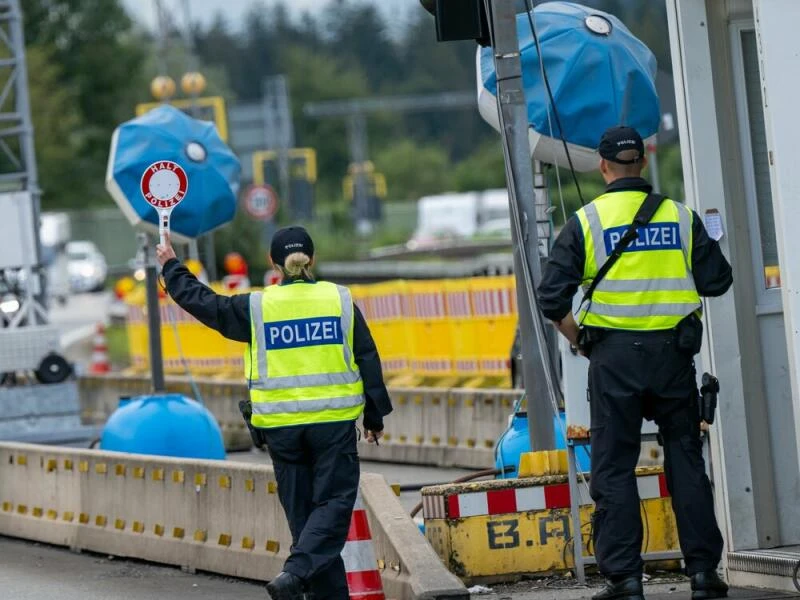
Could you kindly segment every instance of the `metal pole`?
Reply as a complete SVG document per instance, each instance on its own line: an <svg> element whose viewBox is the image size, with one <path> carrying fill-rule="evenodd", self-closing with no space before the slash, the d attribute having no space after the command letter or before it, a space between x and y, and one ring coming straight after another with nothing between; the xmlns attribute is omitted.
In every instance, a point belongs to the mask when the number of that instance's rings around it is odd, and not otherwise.
<svg viewBox="0 0 800 600"><path fill-rule="evenodd" d="M366 166L368 149L366 116L362 113L358 112L351 115L348 120L348 135L351 159L351 163L354 170L352 179L353 183L353 203L358 233L367 233L370 227L368 216L368 203L366 179Z"/></svg>
<svg viewBox="0 0 800 600"><path fill-rule="evenodd" d="M276 75L263 80L263 105L267 147L275 150L277 156L281 198L284 203L291 206L289 168L289 151L294 145L294 133L292 121L289 94L288 81L286 75ZM298 212L295 206L294 213Z"/></svg>
<svg viewBox="0 0 800 600"><path fill-rule="evenodd" d="M657 148L656 142L647 145L648 164L650 169L650 176L653 187L653 191L656 193L661 193L660 176L658 165Z"/></svg>
<svg viewBox="0 0 800 600"><path fill-rule="evenodd" d="M142 233L138 235L141 247L145 260L146 291L149 339L150 361L153 389L157 393L166 392L163 364L161 337L160 311L158 295L158 274L154 251L155 245L149 235Z"/></svg>
<svg viewBox="0 0 800 600"><path fill-rule="evenodd" d="M537 218L534 203L534 183L528 138L527 110L523 88L520 54L517 33L515 0L486 0L492 30L494 54L498 85L497 94L505 157L512 218L512 237L523 361L523 372L526 395L531 449L535 451L553 449L555 445L553 425L553 388L547 383L551 373L549 352L539 344L535 328L542 325L534 322L534 289L541 279Z"/></svg>
<svg viewBox="0 0 800 600"><path fill-rule="evenodd" d="M215 247L214 233L211 232L203 236L204 243L205 265L207 274L210 282L217 281L217 271Z"/></svg>
<svg viewBox="0 0 800 600"><path fill-rule="evenodd" d="M194 260L199 261L200 257L199 254L198 243L196 239L191 239L188 244L188 255L190 259Z"/></svg>
<svg viewBox="0 0 800 600"><path fill-rule="evenodd" d="M168 41L168 35L167 14L163 6L161 0L153 0L157 23L156 24L158 35L158 49L157 53L158 65L161 75L168 75L168 66L166 58Z"/></svg>

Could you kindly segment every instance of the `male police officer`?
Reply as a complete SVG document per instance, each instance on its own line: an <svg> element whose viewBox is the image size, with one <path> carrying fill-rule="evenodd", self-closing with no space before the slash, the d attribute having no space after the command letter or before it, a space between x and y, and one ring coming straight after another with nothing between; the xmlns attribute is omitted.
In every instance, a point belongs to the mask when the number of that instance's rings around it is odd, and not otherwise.
<svg viewBox="0 0 800 600"><path fill-rule="evenodd" d="M600 167L607 191L568 220L555 243L539 289L540 308L572 345L589 357L589 391L591 407L591 494L596 506L592 524L598 566L607 579L607 586L595 596L595 600L643 600L642 521L634 471L640 451L642 417L656 420L664 444L666 479L677 521L679 537L695 600L726 597L727 586L716 573L724 544L715 519L711 487L704 469L693 355L698 351L703 328L697 315L701 307L700 296L721 296L732 284L731 268L716 242L710 239L698 215L681 204L664 198L652 218L636 229L638 235L618 257L581 308L578 324L572 314L572 302L580 284L589 286L628 229L653 188L640 175L647 163L642 138L632 127L615 127L605 132L599 145Z"/></svg>
<svg viewBox="0 0 800 600"><path fill-rule="evenodd" d="M383 381L379 356L365 321L346 288L314 280L310 272L314 255L314 243L303 227L289 227L278 231L271 241L270 259L283 276L283 283L258 292L227 297L218 295L199 282L176 258L170 244L156 248L168 291L178 305L209 327L228 338L249 344L245 357L245 370L253 410L250 420L254 437L261 437L269 449L275 471L279 497L288 519L293 543L283 571L266 586L273 600L300 600L307 591L316 599L347 600L349 596L342 554L358 489L359 473L355 420L362 414L368 441L377 441L383 431L383 417L393 410Z"/></svg>

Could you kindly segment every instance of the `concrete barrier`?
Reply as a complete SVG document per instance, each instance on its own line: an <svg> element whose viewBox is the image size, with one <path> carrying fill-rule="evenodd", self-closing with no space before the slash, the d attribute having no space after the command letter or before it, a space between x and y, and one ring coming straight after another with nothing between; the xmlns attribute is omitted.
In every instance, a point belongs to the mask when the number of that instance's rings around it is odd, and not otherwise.
<svg viewBox="0 0 800 600"><path fill-rule="evenodd" d="M265 581L278 573L288 553L292 540L277 495L277 486L271 466L230 462L191 460L22 444L0 443L0 534L81 549ZM387 598L402 600L470 597L460 580L447 571L380 475L363 474L361 486Z"/></svg>
<svg viewBox="0 0 800 600"><path fill-rule="evenodd" d="M386 421L386 435L380 446L362 444L360 450L363 457L370 460L476 468L488 468L494 465L493 446L506 427L513 405L520 392L515 390L423 388L391 388L394 411ZM244 382L198 379L195 383L204 403L220 423L228 451L250 448L250 438L238 409L238 400L248 397ZM102 424L117 407L119 397L150 393L150 381L144 376L106 375L81 377L80 386L82 415L86 423ZM188 378L170 377L167 382L167 390L195 397Z"/></svg>
<svg viewBox="0 0 800 600"><path fill-rule="evenodd" d="M8 441L63 444L91 439L98 435L98 426L81 425L81 412L77 384L73 379L59 384L40 385L0 386L0 439Z"/></svg>

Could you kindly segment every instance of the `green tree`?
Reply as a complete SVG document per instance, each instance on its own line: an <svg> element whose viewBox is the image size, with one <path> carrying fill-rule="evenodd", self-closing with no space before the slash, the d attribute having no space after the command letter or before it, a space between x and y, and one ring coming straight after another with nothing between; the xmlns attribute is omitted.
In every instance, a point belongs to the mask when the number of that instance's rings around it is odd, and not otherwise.
<svg viewBox="0 0 800 600"><path fill-rule="evenodd" d="M297 144L315 148L317 153L319 176L318 186L320 199L341 198L341 185L350 161L345 120L341 118L328 118L316 119L303 116L303 107L307 102L342 99L368 95L368 84L364 73L359 69L347 66L330 55L317 53L299 46L288 48L286 55L286 72L289 78Z"/></svg>
<svg viewBox="0 0 800 600"><path fill-rule="evenodd" d="M384 174L386 178L389 197L396 200L412 200L427 195L445 191L451 187L451 170L449 158L443 148L436 145L421 145L409 139L405 139L392 144L376 155L375 163L378 171Z"/></svg>
<svg viewBox="0 0 800 600"><path fill-rule="evenodd" d="M53 59L53 52L42 46L32 46L26 53L32 116L39 181L43 193L42 206L46 210L80 206L84 199L85 183L82 179L83 168L76 168L76 163L82 163L80 155L81 140L77 132L82 131L83 121L76 105L76 91L71 87L60 84L61 74L59 66Z"/></svg>
<svg viewBox="0 0 800 600"><path fill-rule="evenodd" d="M58 82L74 95L73 105L81 119L74 122L73 138L78 144L69 168L75 173L76 194L80 193L82 205L108 201L103 184L111 134L114 128L132 115L134 100L147 83L142 77L141 67L144 54L143 45L120 0L25 0L23 10L25 39L28 49L43 47L50 52L50 59L58 65Z"/></svg>
<svg viewBox="0 0 800 600"><path fill-rule="evenodd" d="M680 147L678 143L665 146L659 146L658 150L659 168L659 173L662 192L671 198L678 201L684 201L685 197Z"/></svg>
<svg viewBox="0 0 800 600"><path fill-rule="evenodd" d="M453 178L456 190L461 192L467 191L500 188L506 186L504 159L502 149L498 139L493 142L487 142L465 159L456 165Z"/></svg>
<svg viewBox="0 0 800 600"><path fill-rule="evenodd" d="M397 77L400 67L397 49L387 30L387 23L375 6L371 5L351 2L347 0L335 0L326 10L324 19L331 34L328 44L329 48L348 65L363 69L373 92L378 92L388 83Z"/></svg>

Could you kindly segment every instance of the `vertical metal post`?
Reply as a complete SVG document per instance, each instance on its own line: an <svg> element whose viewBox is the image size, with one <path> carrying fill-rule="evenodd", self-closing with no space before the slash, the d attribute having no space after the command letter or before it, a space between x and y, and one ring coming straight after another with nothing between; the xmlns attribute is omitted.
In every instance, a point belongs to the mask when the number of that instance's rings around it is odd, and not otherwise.
<svg viewBox="0 0 800 600"><path fill-rule="evenodd" d="M188 244L188 255L190 259L194 260L199 261L199 253L198 244L196 239L192 239Z"/></svg>
<svg viewBox="0 0 800 600"><path fill-rule="evenodd" d="M655 142L648 144L646 149L648 158L648 162L650 177L653 187L653 191L656 193L661 193L660 175L658 166L657 145Z"/></svg>
<svg viewBox="0 0 800 600"><path fill-rule="evenodd" d="M365 113L357 112L351 115L348 120L348 137L352 168L354 169L353 176L353 203L358 232L366 232L369 228L369 215L367 190L366 169L368 150L367 124Z"/></svg>
<svg viewBox="0 0 800 600"><path fill-rule="evenodd" d="M289 165L288 151L294 146L294 132L291 115L288 82L286 75L275 75L264 80L263 87L263 104L267 147L273 149L277 152L281 192L281 197L284 202L290 203Z"/></svg>
<svg viewBox="0 0 800 600"><path fill-rule="evenodd" d="M583 550L583 544L580 513L580 494L577 471L577 464L576 451L574 442L567 440L568 466L568 478L571 503L571 524L573 544L573 553L576 579L580 584L585 584L585 564Z"/></svg>
<svg viewBox="0 0 800 600"><path fill-rule="evenodd" d="M203 237L205 260L204 264L206 268L206 272L210 281L217 281L217 271L216 258L214 234L213 232L204 235Z"/></svg>
<svg viewBox="0 0 800 600"><path fill-rule="evenodd" d="M527 400L529 431L532 450L549 450L555 448L552 402L554 391L548 382L551 373L549 352L539 344L535 328L542 326L534 312L534 289L541 279L541 270L536 212L534 205L534 185L528 138L527 108L522 83L521 62L517 32L515 0L486 0L490 15L495 63L498 85L497 93L499 114L501 123L512 218L512 239L519 313L519 322L522 346L524 382Z"/></svg>
<svg viewBox="0 0 800 600"><path fill-rule="evenodd" d="M160 75L168 75L168 67L166 58L167 54L168 36L167 14L161 0L154 0L154 7L157 24L156 25L158 32L158 48L157 57L159 70L161 71Z"/></svg>
<svg viewBox="0 0 800 600"><path fill-rule="evenodd" d="M138 236L145 263L145 275L149 341L150 361L153 389L155 393L166 392L164 375L161 336L160 310L158 295L158 266L155 259L155 245L152 238L147 234L141 232Z"/></svg>
<svg viewBox="0 0 800 600"><path fill-rule="evenodd" d="M540 258L540 264L544 264L550 252L550 239L552 235L552 227L551 214L553 208L551 204L547 179L543 163L537 160L533 162L534 180L534 197L537 226L538 246ZM559 355L559 333L551 323L547 322L545 327L547 342L547 350L551 363L556 367L554 371L560 380L561 374Z"/></svg>
<svg viewBox="0 0 800 600"><path fill-rule="evenodd" d="M36 268L41 265L41 242L39 237L41 208L40 203L41 191L38 185L38 176L35 153L33 125L30 110L30 100L29 96L22 15L18 0L11 0L10 5L9 33L11 54L16 65L11 74L14 79L15 109L20 126L19 135L20 154L24 171L24 187L31 195L31 200L36 254L27 269L26 291L36 290L36 280L41 284L35 294L36 300L41 305L45 305L45 281ZM46 323L46 318L43 311L33 309L31 324L37 324L37 314ZM30 299L34 294L28 293Z"/></svg>

